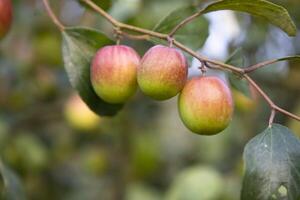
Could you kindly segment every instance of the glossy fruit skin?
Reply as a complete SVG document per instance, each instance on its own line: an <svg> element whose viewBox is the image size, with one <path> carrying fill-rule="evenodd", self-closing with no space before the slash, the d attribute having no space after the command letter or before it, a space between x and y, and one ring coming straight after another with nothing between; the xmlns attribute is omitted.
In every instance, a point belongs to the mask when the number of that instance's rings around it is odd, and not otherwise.
<svg viewBox="0 0 300 200"><path fill-rule="evenodd" d="M154 99L159 100L165 100L175 96L181 91L185 84L187 79L187 75L188 71L187 62L184 56L180 50L173 48L160 45L156 45L147 51L145 55L143 56L140 67L138 69L138 83L140 88L144 94Z"/></svg>
<svg viewBox="0 0 300 200"><path fill-rule="evenodd" d="M105 101L113 104L126 102L127 100L135 94L137 87L137 68L140 63L140 58L138 54L130 47L123 45L114 45L110 46L106 46L98 50L92 62L91 71L91 82L94 89L97 95Z"/></svg>
<svg viewBox="0 0 300 200"><path fill-rule="evenodd" d="M226 84L222 80L217 77L211 76L205 77L197 77L192 79L188 81L181 93L178 100L178 107L180 116L185 126L193 132L202 135L213 135L218 133L225 129L228 125L231 120L233 111L233 103L232 96L230 90Z"/></svg>
<svg viewBox="0 0 300 200"><path fill-rule="evenodd" d="M12 5L11 0L0 0L0 39L1 39L5 36L9 29L11 25L12 19Z"/></svg>

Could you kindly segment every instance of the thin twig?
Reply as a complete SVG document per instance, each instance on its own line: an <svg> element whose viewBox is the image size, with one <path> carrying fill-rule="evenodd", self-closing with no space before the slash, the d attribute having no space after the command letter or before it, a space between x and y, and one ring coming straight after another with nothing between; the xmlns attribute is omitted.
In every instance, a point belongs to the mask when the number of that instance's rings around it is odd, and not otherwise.
<svg viewBox="0 0 300 200"><path fill-rule="evenodd" d="M255 81L246 74L242 76L255 88L266 101L273 110L275 108L275 104L274 103L262 89L257 85Z"/></svg>
<svg viewBox="0 0 300 200"><path fill-rule="evenodd" d="M280 112L285 115L290 117L290 118L294 119L298 121L300 121L300 117L294 114L289 112L284 109L279 107L276 105L275 105L274 109L279 112Z"/></svg>
<svg viewBox="0 0 300 200"><path fill-rule="evenodd" d="M135 40L150 40L150 36L146 34L142 35L135 35L124 32L121 32L122 35L127 38Z"/></svg>
<svg viewBox="0 0 300 200"><path fill-rule="evenodd" d="M244 68L244 73L249 73L265 66L278 62L278 61L277 59L273 59L273 60L266 61L250 66L246 68Z"/></svg>
<svg viewBox="0 0 300 200"><path fill-rule="evenodd" d="M168 35L171 37L174 36L175 33L181 28L185 25L193 20L199 16L202 15L203 10L201 10L196 13L186 18L182 21L176 26L172 29Z"/></svg>
<svg viewBox="0 0 300 200"><path fill-rule="evenodd" d="M95 4L92 0L84 0L85 4L86 3L97 12L105 18L113 25L116 27L118 27L121 29L125 29L130 30L136 32L142 33L153 36L159 38L163 39L167 39L168 36L169 35L160 33L145 29L137 27L122 23L116 20L101 8Z"/></svg>
<svg viewBox="0 0 300 200"><path fill-rule="evenodd" d="M176 40L173 41L173 42L175 46L176 46L182 50L186 52L196 58L200 61L204 61L215 65L220 66L224 69L226 69L233 72L240 74L243 74L243 69L241 68L235 67L231 65L227 64L214 60L212 60L199 54L188 48Z"/></svg>
<svg viewBox="0 0 300 200"><path fill-rule="evenodd" d="M87 0L84 0L85 4L86 3L97 12L105 18L113 25L117 27L121 26L119 25L120 23L111 16L101 8L91 1Z"/></svg>
<svg viewBox="0 0 300 200"><path fill-rule="evenodd" d="M285 110L286 109L281 108L274 103L269 97L255 82L255 81L246 74L244 74L243 77L255 88L266 101L272 109L277 111L298 121L300 121L300 117Z"/></svg>
<svg viewBox="0 0 300 200"><path fill-rule="evenodd" d="M274 59L266 61L259 63L256 64L248 67L244 68L244 73L248 73L256 70L265 66L278 62L282 61L286 61L290 59L300 59L300 56L298 55L294 56L289 56L282 58L278 59Z"/></svg>
<svg viewBox="0 0 300 200"><path fill-rule="evenodd" d="M47 12L50 17L54 23L61 31L65 29L64 25L63 25L53 12L49 4L48 0L43 0L43 2L45 6Z"/></svg>

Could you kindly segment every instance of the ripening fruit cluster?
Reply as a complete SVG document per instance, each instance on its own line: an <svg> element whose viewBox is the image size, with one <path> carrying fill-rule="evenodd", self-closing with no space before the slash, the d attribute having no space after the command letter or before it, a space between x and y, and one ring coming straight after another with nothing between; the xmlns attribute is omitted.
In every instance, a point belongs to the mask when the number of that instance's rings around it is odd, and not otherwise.
<svg viewBox="0 0 300 200"><path fill-rule="evenodd" d="M227 127L231 119L233 111L233 103L230 89L222 80L217 77L209 76L204 76L193 78L187 81L188 73L188 67L186 59L180 50L168 46L157 45L149 49L141 59L133 48L123 45L114 45L110 46L106 46L98 50L92 61L91 70L91 83L97 95L105 101L112 104L124 103L135 94L138 86L144 94L156 100L164 100L169 99L179 94L178 101L178 109L181 118L186 127L197 134L206 135L213 135L219 133Z"/></svg>

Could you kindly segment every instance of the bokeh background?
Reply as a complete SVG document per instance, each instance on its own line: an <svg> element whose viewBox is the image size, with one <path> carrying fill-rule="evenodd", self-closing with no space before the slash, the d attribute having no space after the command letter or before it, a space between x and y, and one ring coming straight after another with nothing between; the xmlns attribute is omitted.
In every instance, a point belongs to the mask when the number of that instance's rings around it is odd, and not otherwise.
<svg viewBox="0 0 300 200"><path fill-rule="evenodd" d="M146 97L139 91L118 115L112 118L97 117L85 106L70 85L63 64L61 52L61 36L59 31L50 20L45 11L41 0L14 0L14 18L11 30L7 36L0 44L0 168L2 173L1 192L12 199L48 200L117 200L121 199L132 200L239 200L243 171L242 150L247 142L266 127L270 111L266 103L253 92L251 99L234 90L235 110L234 117L229 127L219 135L208 137L193 134L184 127L178 116L176 98L161 102L154 101ZM300 54L300 33L294 38L290 38L278 29L260 19L251 17L246 14L221 11L206 16L210 23L209 29L210 33L205 45L199 51L215 59L224 60L237 48L241 48L245 66L269 59L289 55ZM273 65L255 72L253 76L277 104L300 116L300 62L286 62ZM169 12L186 4L198 2L206 3L210 1L164 0L115 0L106 9L119 20L138 26L151 29ZM111 35L111 27L103 18L79 4L77 0L51 0L51 5L64 24L71 26L80 25L98 28ZM300 2L296 0L273 0L288 9L297 26L300 27ZM287 126L300 137L300 123L292 120L278 113L275 121ZM121 42L131 45L142 55L152 44L148 42L126 40ZM197 62L191 61L190 76L197 75ZM212 72L223 77L221 72Z"/></svg>

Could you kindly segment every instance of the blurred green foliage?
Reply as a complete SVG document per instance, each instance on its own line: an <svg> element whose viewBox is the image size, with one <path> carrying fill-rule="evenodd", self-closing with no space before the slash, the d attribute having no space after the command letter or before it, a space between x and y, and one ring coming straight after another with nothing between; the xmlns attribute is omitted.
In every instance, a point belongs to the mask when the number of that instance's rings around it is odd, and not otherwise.
<svg viewBox="0 0 300 200"><path fill-rule="evenodd" d="M202 191L203 200L239 200L242 175L242 156L243 148L247 141L265 128L269 114L269 108L260 98L254 98L255 103L253 109L240 109L242 104L239 99L235 99L240 106L236 108L234 118L229 128L219 135L210 137L199 136L191 133L184 127L178 116L176 98L163 102L152 101L138 92L135 96L116 117L110 118L103 117L89 128L81 124L85 120L70 120L65 113L73 108L67 104L74 94L63 66L61 52L61 35L47 15L40 0L14 0L14 21L11 31L0 44L0 156L2 161L20 180L27 198L31 200L50 199L76 200L115 199L125 196L126 200L193 199L182 195L190 195ZM246 64L253 64L269 58L267 52L286 48L274 41L279 31L262 20L238 13L235 14L243 33L230 44L228 51L232 52L240 46L243 50ZM300 62L290 62L284 69L274 65L252 74L268 93L279 105L296 114L300 115ZM191 3L209 1L157 0L114 0L109 11L116 17L124 22L151 29L165 16L173 10ZM66 25L76 25L92 26L112 35L111 26L95 13L85 9L73 0L54 0L50 3ZM300 26L299 0L273 0L289 9L298 27ZM289 127L300 136L300 123L278 114L275 121ZM283 32L281 36L286 39L284 44L292 49L294 54L300 54L300 34L295 38L288 38ZM126 40L122 42L132 46L142 55L152 44L148 42ZM74 110L89 119L87 112L75 110L79 106L74 105ZM3 175L0 191L4 191L5 179Z"/></svg>

